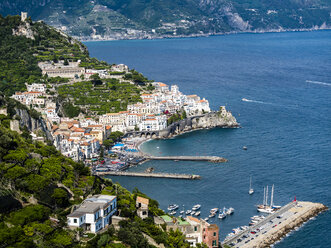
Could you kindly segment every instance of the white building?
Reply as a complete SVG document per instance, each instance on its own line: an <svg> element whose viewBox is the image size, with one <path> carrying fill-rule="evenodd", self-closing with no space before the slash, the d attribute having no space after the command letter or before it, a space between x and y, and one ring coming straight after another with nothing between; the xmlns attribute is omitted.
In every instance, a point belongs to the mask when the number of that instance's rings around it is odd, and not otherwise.
<svg viewBox="0 0 331 248"><path fill-rule="evenodd" d="M46 91L46 85L44 84L38 84L34 83L30 85L28 84L26 85L28 93L29 92L38 92L45 93Z"/></svg>
<svg viewBox="0 0 331 248"><path fill-rule="evenodd" d="M97 195L83 201L79 208L67 216L67 223L70 228L82 228L86 231L96 233L101 230L107 227L111 222L111 216L115 214L117 210L117 200L116 196L102 195Z"/></svg>

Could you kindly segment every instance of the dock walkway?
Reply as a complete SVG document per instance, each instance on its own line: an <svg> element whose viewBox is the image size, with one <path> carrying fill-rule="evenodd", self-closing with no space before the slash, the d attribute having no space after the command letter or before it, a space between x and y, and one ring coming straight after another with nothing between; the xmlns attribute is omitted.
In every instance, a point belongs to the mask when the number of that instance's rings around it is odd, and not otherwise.
<svg viewBox="0 0 331 248"><path fill-rule="evenodd" d="M115 176L124 176L141 177L160 178L180 179L195 180L200 179L202 178L198 175L179 174L167 173L152 173L136 172L132 172L114 171L110 171L106 172L95 172L96 175L102 176L106 175Z"/></svg>
<svg viewBox="0 0 331 248"><path fill-rule="evenodd" d="M188 161L205 161L217 163L220 162L227 162L227 159L223 158L224 157L212 156L146 156L147 159L154 160L169 160Z"/></svg>
<svg viewBox="0 0 331 248"><path fill-rule="evenodd" d="M322 204L309 202L295 201L286 205L279 210L272 214L268 216L264 219L248 229L225 240L223 243L232 247L239 248L258 247L270 247L274 243L279 240L292 230L301 225L306 221L324 211L328 208Z"/></svg>

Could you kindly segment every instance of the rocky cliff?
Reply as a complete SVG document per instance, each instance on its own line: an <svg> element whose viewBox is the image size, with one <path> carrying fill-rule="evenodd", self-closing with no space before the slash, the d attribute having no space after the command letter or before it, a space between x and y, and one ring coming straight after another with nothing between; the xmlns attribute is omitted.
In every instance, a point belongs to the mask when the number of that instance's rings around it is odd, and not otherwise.
<svg viewBox="0 0 331 248"><path fill-rule="evenodd" d="M25 127L24 126L30 131L33 132L37 130L40 130L44 132L46 136L47 139L52 141L53 139L51 134L47 128L46 124L43 118L38 116L36 116L32 117L28 110L25 109L15 108L16 114L19 118L19 123L21 127Z"/></svg>
<svg viewBox="0 0 331 248"><path fill-rule="evenodd" d="M240 127L234 116L228 111L226 111L225 107L221 107L219 111L215 112L211 112L206 114L197 116L189 117L183 120L176 122L172 124L166 129L159 132L159 138L168 138L182 134L190 131L202 129L207 129L219 127L224 128L235 128Z"/></svg>

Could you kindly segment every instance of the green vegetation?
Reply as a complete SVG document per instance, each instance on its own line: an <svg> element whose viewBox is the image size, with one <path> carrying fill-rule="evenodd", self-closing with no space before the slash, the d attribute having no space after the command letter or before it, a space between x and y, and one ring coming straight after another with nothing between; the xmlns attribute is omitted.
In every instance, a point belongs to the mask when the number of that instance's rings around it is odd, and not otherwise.
<svg viewBox="0 0 331 248"><path fill-rule="evenodd" d="M181 110L183 111L177 113L170 116L167 121L168 125L171 125L173 123L184 119L187 118L187 115L185 110Z"/></svg>
<svg viewBox="0 0 331 248"><path fill-rule="evenodd" d="M108 79L98 80L94 79L93 81L86 81L74 83L73 85L62 85L57 88L59 96L63 99L70 99L72 103L84 110L86 114L90 115L97 114L99 115L111 112L116 112L123 111L127 109L127 105L142 101L140 97L141 89L134 85L129 83L121 83L116 79Z"/></svg>
<svg viewBox="0 0 331 248"><path fill-rule="evenodd" d="M133 69L134 70L130 70L130 72L126 74L125 73L124 79L133 81L134 82L139 85L141 85L146 86L144 85L148 82L153 82L151 81L150 81L140 73L136 71Z"/></svg>
<svg viewBox="0 0 331 248"><path fill-rule="evenodd" d="M88 168L81 163L77 163L68 158L63 156L52 146L45 145L39 142L35 142L29 137L29 133L25 128L21 135L9 129L9 123L15 116L15 109L21 106L12 99L0 97L0 107L6 107L9 115L0 115L0 204L0 242L9 247L81 247L82 243L75 238L83 233L81 229L73 230L66 229L66 217L70 212L73 204L80 203L87 195L100 194L117 195L119 214L129 220L120 222L120 228L117 232L112 225L103 234L82 236L81 240L87 241L86 247L122 248L127 247L152 247L143 234L150 236L158 243L162 243L167 247L176 248L189 247L184 238L183 234L178 231L168 233L162 228L155 225L152 217L165 214L159 207L158 202L150 198L135 188L132 193L119 185L113 183L109 180L91 176ZM137 217L135 204L138 195L149 199L149 209L150 217L144 220ZM115 142L124 134L120 132L113 132L108 139ZM73 194L67 191L62 184L69 188Z"/></svg>
<svg viewBox="0 0 331 248"><path fill-rule="evenodd" d="M330 27L330 0L308 0L304 1L294 0L281 1L259 0L219 0L215 1L183 0L146 1L130 0L113 1L107 0L94 0L94 4L90 4L90 0L56 1L49 1L45 5L43 0L12 0L0 6L0 12L4 14L18 14L22 9L18 6L24 6L24 10L29 12L35 20L42 19L57 26L67 26L69 34L77 36L90 36L94 34L103 36L118 34L127 35L126 29L146 30L151 35L166 35L170 36L235 31L272 29L279 28L311 28L315 26L320 26L324 23ZM166 26L165 23L173 23L175 27ZM155 29L155 33L151 33L151 29Z"/></svg>
<svg viewBox="0 0 331 248"><path fill-rule="evenodd" d="M116 132L111 132L111 133L103 143L103 144L108 150L112 145L113 147L114 143L120 141L121 138L124 134L123 133L119 131L114 131Z"/></svg>

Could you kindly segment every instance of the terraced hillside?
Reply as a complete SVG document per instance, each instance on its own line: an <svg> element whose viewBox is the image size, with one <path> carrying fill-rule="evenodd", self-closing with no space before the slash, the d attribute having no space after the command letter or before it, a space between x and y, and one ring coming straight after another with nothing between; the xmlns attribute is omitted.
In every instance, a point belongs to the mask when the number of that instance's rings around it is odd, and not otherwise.
<svg viewBox="0 0 331 248"><path fill-rule="evenodd" d="M71 1L59 0L12 0L14 1L5 0L0 3L0 14L4 15L11 14L18 14L22 11L28 11L33 18L43 20L52 25L57 27L70 34L84 39L121 39L161 37L221 33L235 31L261 31L295 29L328 28L331 24L330 15L331 8L329 0L281 0L277 1L263 0L166 0L161 1L147 0L140 1L136 0L75 0Z"/></svg>

